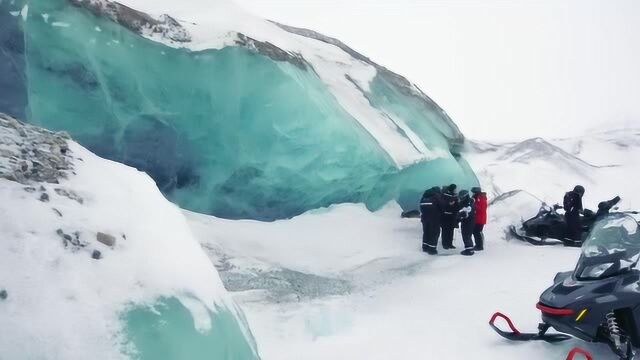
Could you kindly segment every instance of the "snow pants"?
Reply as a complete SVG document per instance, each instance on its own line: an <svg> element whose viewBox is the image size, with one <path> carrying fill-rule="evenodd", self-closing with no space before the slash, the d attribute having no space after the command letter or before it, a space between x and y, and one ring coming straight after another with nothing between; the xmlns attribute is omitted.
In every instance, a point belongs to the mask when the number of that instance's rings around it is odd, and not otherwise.
<svg viewBox="0 0 640 360"><path fill-rule="evenodd" d="M422 248L424 252L427 248L436 249L437 247L438 239L440 235L440 224L432 221L426 221L422 220L423 233Z"/></svg>
<svg viewBox="0 0 640 360"><path fill-rule="evenodd" d="M481 251L484 247L484 236L483 232L484 224L475 224L473 232L473 236L475 241L475 247Z"/></svg>
<svg viewBox="0 0 640 360"><path fill-rule="evenodd" d="M567 225L567 237L570 239L580 241L582 236L582 226L580 217L579 213L566 213L565 218Z"/></svg>
<svg viewBox="0 0 640 360"><path fill-rule="evenodd" d="M455 217L454 215L445 215L442 219L442 225L441 223L442 233L442 244L444 248L449 248L453 246L454 230L456 226Z"/></svg>
<svg viewBox="0 0 640 360"><path fill-rule="evenodd" d="M474 245L472 237L473 236L475 223L473 221L471 222L463 222L461 225L461 233L465 249L466 250L471 249L471 251L474 247Z"/></svg>

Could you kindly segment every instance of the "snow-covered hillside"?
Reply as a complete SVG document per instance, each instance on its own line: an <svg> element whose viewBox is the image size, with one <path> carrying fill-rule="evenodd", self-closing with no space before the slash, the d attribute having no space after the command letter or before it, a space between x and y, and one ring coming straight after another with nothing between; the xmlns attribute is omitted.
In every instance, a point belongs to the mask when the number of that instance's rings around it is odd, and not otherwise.
<svg viewBox="0 0 640 360"><path fill-rule="evenodd" d="M635 184L640 172L640 129L621 130L597 133L578 138L546 140L538 138L526 140L520 143L497 144L477 143L469 143L467 155L486 190L494 197L504 193L516 190L526 190L545 202L552 204L561 202L563 194L579 184L586 187L585 206L594 209L598 202L620 195L623 200L621 208L638 207L640 203L640 195Z"/></svg>
<svg viewBox="0 0 640 360"><path fill-rule="evenodd" d="M458 251L439 250L441 255L433 257L420 252L421 228L418 219L400 219L400 208L391 204L373 214L361 205L342 205L310 212L292 219L268 224L252 221L229 221L191 213L186 214L196 236L216 263L224 282L244 308L264 359L490 359L565 359L567 351L576 345L589 349L597 359L611 359L608 347L601 345L589 345L576 341L555 345L537 342L513 344L499 337L487 324L490 315L499 310L509 314L522 331L536 331L540 313L535 307L541 292L550 285L556 272L573 269L580 249L559 247L536 247L505 236L507 227L535 214L543 201L560 202L564 193L579 182L587 187L586 206L593 208L599 200L619 194L623 197L622 207L639 208L640 199L625 179L640 175L639 165L633 158L640 155L638 132L625 131L594 135L578 139L553 140L533 139L517 144L492 144L474 143L467 154L490 194L489 220L486 250L470 258L459 256ZM458 232L455 245L462 245Z"/></svg>
<svg viewBox="0 0 640 360"><path fill-rule="evenodd" d="M64 134L54 133L21 123L0 113L0 292L0 359L179 359L203 359L214 355L220 358L244 360L257 357L252 337L239 310L228 296L216 271L196 240L179 208L167 201L147 175L129 167L99 158L72 141Z"/></svg>

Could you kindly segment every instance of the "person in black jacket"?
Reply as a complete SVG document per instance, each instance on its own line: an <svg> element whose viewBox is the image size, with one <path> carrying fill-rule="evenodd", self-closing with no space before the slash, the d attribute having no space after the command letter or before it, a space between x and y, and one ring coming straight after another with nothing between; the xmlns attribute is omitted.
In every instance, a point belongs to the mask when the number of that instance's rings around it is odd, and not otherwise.
<svg viewBox="0 0 640 360"><path fill-rule="evenodd" d="M474 200L466 189L459 192L459 207L460 209L457 215L457 219L460 221L461 233L465 248L461 253L462 255L469 256L474 255L474 245L472 237L473 235L475 224L475 207Z"/></svg>
<svg viewBox="0 0 640 360"><path fill-rule="evenodd" d="M580 215L583 211L582 198L585 192L585 188L583 186L577 185L573 190L566 193L563 200L563 205L565 212L565 218L567 226L567 238L574 240L581 240L582 234L582 225Z"/></svg>
<svg viewBox="0 0 640 360"><path fill-rule="evenodd" d="M441 192L439 187L433 187L433 188L426 190L421 200L420 206L423 231L422 250L431 255L437 255L437 245L440 234L441 220Z"/></svg>
<svg viewBox="0 0 640 360"><path fill-rule="evenodd" d="M442 217L441 221L442 235L442 244L444 249L456 249L453 244L454 230L457 225L456 217L459 210L458 205L458 198L456 191L457 186L454 184L445 187L442 196Z"/></svg>

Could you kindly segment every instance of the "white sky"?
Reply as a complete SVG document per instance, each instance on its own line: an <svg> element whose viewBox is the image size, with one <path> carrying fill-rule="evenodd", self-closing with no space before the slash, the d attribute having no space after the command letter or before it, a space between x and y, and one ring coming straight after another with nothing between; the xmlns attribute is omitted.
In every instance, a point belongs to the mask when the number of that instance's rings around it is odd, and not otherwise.
<svg viewBox="0 0 640 360"><path fill-rule="evenodd" d="M342 40L350 46L416 83L448 112L469 138L480 139L521 139L535 136L552 137L565 136L595 128L640 126L640 0L327 0L234 0L257 15L292 25L314 29Z"/></svg>

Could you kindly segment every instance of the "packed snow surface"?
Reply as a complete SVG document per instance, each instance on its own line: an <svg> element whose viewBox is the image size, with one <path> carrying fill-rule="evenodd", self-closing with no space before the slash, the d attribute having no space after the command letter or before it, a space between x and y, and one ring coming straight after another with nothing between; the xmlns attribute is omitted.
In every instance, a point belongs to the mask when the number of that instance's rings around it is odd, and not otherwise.
<svg viewBox="0 0 640 360"><path fill-rule="evenodd" d="M581 249L558 246L536 247L506 236L507 227L535 214L543 201L550 203L561 202L563 194L579 182L586 187L585 206L594 209L598 201L621 195L621 209L640 208L640 196L627 179L640 175L640 164L633 159L640 153L640 138L637 132L598 134L584 138L547 141L538 139L517 144L476 144L468 155L475 169L484 169L481 180L490 195L489 224L486 229L486 250L471 257L459 256L461 240L456 234L457 251L440 250L439 256L432 257L420 252L421 227L418 219L400 219L400 207L392 203L377 212L371 212L359 204L341 205L309 212L295 218L267 224L254 221L228 221L191 213L186 213L195 234L216 263L227 286L234 288L234 296L243 306L264 359L505 359L564 359L573 346L585 347L597 359L613 359L608 347L574 340L553 345L542 342L514 343L499 337L487 324L495 310L508 314L522 332L536 331L540 313L535 307L541 293L551 284L556 272L573 270Z"/></svg>

